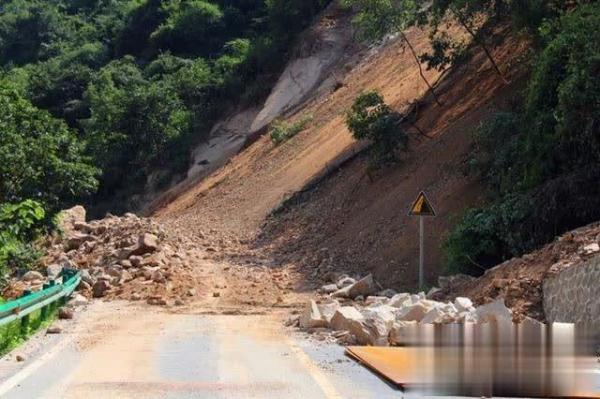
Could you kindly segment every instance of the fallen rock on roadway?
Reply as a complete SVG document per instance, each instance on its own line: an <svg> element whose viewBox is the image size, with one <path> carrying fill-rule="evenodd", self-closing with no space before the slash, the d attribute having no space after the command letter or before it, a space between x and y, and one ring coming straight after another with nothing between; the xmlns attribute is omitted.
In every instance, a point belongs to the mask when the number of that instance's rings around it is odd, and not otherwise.
<svg viewBox="0 0 600 399"><path fill-rule="evenodd" d="M11 280L3 293L6 298L12 298L20 296L24 290L37 291L43 288L43 284L51 280L59 280L63 269L80 269L82 281L78 288L79 296L76 302L83 303L82 298L97 298L139 300L145 300L157 305L183 303L189 297L188 292L195 292L196 286L191 267L191 260L203 256L193 250L193 244L184 242L181 238L174 240L169 239L161 225L149 219L142 218L130 213L120 217L108 215L103 219L87 222L85 208L77 206L61 213L59 225L63 235L48 238L46 254L42 259L42 268L26 272L22 277L16 277Z"/></svg>
<svg viewBox="0 0 600 399"><path fill-rule="evenodd" d="M407 342L416 326L430 324L473 323L489 323L512 322L513 315L502 299L477 307L467 297L458 297L452 302L443 302L427 299L425 294L396 293L391 290L380 295L374 295L376 284L371 275L355 280L345 275L341 275L334 285L342 288L317 300L310 301L301 315L298 324L300 328L313 333L317 330L322 336L324 327L330 329L329 336L341 343L379 346L396 345ZM327 285L327 289L319 289L320 294L324 294L332 288ZM374 294L362 299L367 293ZM289 321L287 325L295 325Z"/></svg>

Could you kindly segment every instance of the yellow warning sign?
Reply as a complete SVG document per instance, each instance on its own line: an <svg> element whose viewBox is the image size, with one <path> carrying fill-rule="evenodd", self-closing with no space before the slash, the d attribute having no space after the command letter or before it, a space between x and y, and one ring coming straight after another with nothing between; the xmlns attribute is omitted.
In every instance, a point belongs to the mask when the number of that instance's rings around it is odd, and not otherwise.
<svg viewBox="0 0 600 399"><path fill-rule="evenodd" d="M416 216L436 216L436 212L424 192L421 192L415 201L411 208L409 215Z"/></svg>

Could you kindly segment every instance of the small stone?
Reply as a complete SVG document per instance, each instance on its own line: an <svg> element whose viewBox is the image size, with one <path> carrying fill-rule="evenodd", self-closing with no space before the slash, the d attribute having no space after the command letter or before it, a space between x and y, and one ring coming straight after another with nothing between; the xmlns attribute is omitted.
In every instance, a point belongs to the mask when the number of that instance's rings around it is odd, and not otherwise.
<svg viewBox="0 0 600 399"><path fill-rule="evenodd" d="M78 293L74 294L69 302L69 304L73 305L74 306L80 306L85 305L89 302L87 298L82 295Z"/></svg>
<svg viewBox="0 0 600 399"><path fill-rule="evenodd" d="M192 288L191 288L187 290L186 295L191 297L196 295L196 290Z"/></svg>
<svg viewBox="0 0 600 399"><path fill-rule="evenodd" d="M79 291L91 291L92 287L87 282L82 280L78 286L77 289Z"/></svg>
<svg viewBox="0 0 600 399"><path fill-rule="evenodd" d="M149 298L148 297L147 303L151 305L162 306L166 305L167 303L167 301L161 296L154 296Z"/></svg>
<svg viewBox="0 0 600 399"><path fill-rule="evenodd" d="M166 282L166 280L164 276L161 272L160 270L157 270L152 273L152 281L156 283L162 283Z"/></svg>
<svg viewBox="0 0 600 399"><path fill-rule="evenodd" d="M397 293L395 290L391 289L386 289L377 293L377 296L383 297L390 298L394 297Z"/></svg>
<svg viewBox="0 0 600 399"><path fill-rule="evenodd" d="M104 297L111 287L110 283L107 280L103 279L102 280L98 280L92 287L93 298L97 298Z"/></svg>
<svg viewBox="0 0 600 399"><path fill-rule="evenodd" d="M221 296L220 292L213 292L213 297L214 297L216 298Z"/></svg>
<svg viewBox="0 0 600 399"><path fill-rule="evenodd" d="M130 298L133 301L137 301L141 299L141 295L138 293L133 293Z"/></svg>
<svg viewBox="0 0 600 399"><path fill-rule="evenodd" d="M67 307L61 307L59 310L58 315L59 319L73 319L74 315L74 313L72 309Z"/></svg>
<svg viewBox="0 0 600 399"><path fill-rule="evenodd" d="M129 257L129 260L132 266L138 268L140 267L143 261L143 258L140 256L134 255Z"/></svg>
<svg viewBox="0 0 600 399"><path fill-rule="evenodd" d="M16 361L18 362L22 362L26 360L24 356L20 355L16 355Z"/></svg>
<svg viewBox="0 0 600 399"><path fill-rule="evenodd" d="M62 333L62 328L59 326L52 326L48 328L46 332L48 334L58 334Z"/></svg>
<svg viewBox="0 0 600 399"><path fill-rule="evenodd" d="M182 306L184 305L184 301L180 299L176 299L174 302L174 305L177 306Z"/></svg>

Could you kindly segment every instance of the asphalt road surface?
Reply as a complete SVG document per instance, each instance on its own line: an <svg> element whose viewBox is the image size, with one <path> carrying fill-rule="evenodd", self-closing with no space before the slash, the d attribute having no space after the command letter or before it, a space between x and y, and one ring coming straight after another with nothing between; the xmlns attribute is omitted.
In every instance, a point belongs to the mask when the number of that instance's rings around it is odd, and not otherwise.
<svg viewBox="0 0 600 399"><path fill-rule="evenodd" d="M340 346L315 342L283 328L280 318L269 315L227 315L175 314L153 309L144 311L124 304L96 303L74 321L65 322L63 334L54 336L42 334L0 362L0 396L8 398L207 398L362 398L403 398L402 392L391 387L367 370L344 356L344 350ZM16 353L25 356L25 362L15 361Z"/></svg>

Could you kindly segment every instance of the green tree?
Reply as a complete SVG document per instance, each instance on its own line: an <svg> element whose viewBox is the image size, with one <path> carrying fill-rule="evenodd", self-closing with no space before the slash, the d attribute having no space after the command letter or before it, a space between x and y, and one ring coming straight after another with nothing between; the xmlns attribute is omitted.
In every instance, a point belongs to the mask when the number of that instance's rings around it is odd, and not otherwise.
<svg viewBox="0 0 600 399"><path fill-rule="evenodd" d="M401 127L401 115L393 111L390 107L386 105L382 96L377 91L367 91L358 96L350 110L346 114L346 123L354 138L358 140L367 140L371 141L372 145L370 149L370 169L376 169L396 161L397 159L396 152L399 148L405 150L408 143L408 137Z"/></svg>
<svg viewBox="0 0 600 399"><path fill-rule="evenodd" d="M152 166L165 166L171 144L189 131L190 116L174 89L163 82L150 82L146 80L132 58L128 57L111 63L101 70L90 86L85 96L91 107L91 119L84 121L89 143L89 149L97 164L101 166L104 172L102 179L102 191L107 193L131 183L142 184Z"/></svg>
<svg viewBox="0 0 600 399"><path fill-rule="evenodd" d="M22 201L26 199L35 199L43 203L49 210L53 211L72 204L93 193L97 186L96 177L99 171L90 164L90 160L83 155L83 146L74 133L63 122L53 118L46 112L36 108L6 83L0 81L0 134L2 138L0 142L0 203Z"/></svg>

